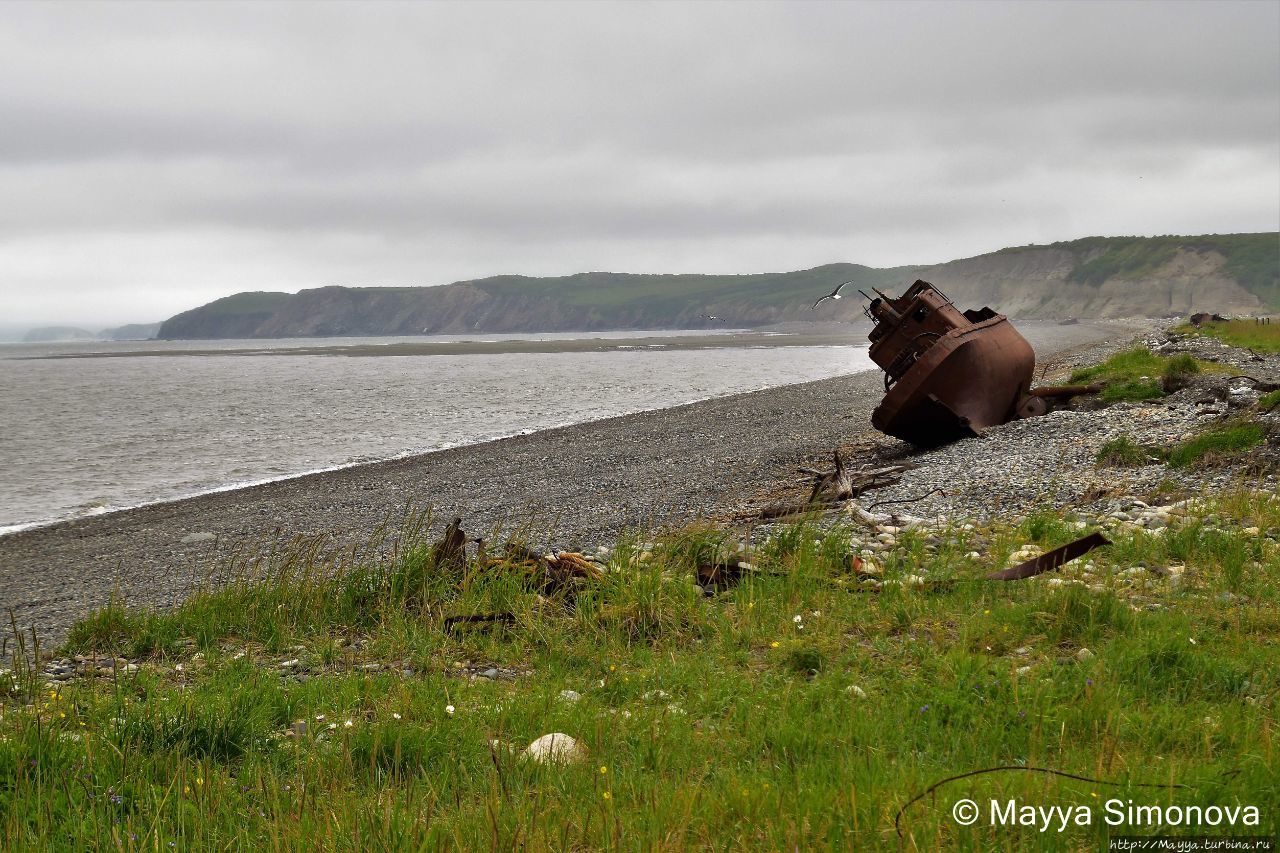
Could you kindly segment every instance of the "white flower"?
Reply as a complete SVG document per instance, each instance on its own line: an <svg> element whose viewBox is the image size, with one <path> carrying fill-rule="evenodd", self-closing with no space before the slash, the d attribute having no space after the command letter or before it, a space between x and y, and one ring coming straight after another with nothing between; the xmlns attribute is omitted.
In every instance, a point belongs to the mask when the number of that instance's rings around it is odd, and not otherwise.
<svg viewBox="0 0 1280 853"><path fill-rule="evenodd" d="M315 720L317 721L321 721L325 720L326 716L325 714L318 714L320 715L316 715Z"/></svg>
<svg viewBox="0 0 1280 853"><path fill-rule="evenodd" d="M448 715L453 715L455 712L455 706L451 705L446 705L445 710Z"/></svg>
<svg viewBox="0 0 1280 853"><path fill-rule="evenodd" d="M802 622L802 616L798 614L793 617L793 622L797 623L797 624Z"/></svg>
<svg viewBox="0 0 1280 853"><path fill-rule="evenodd" d="M821 616L821 611L815 610L811 611L811 615L816 618Z"/></svg>
<svg viewBox="0 0 1280 853"><path fill-rule="evenodd" d="M329 723L327 727L329 730L333 730L337 728L337 727L336 723Z"/></svg>
<svg viewBox="0 0 1280 853"><path fill-rule="evenodd" d="M394 711L392 715L395 720L401 720L402 718L401 714L395 712Z"/></svg>
<svg viewBox="0 0 1280 853"><path fill-rule="evenodd" d="M345 728L349 728L353 727L353 721L350 719L346 719L343 724Z"/></svg>

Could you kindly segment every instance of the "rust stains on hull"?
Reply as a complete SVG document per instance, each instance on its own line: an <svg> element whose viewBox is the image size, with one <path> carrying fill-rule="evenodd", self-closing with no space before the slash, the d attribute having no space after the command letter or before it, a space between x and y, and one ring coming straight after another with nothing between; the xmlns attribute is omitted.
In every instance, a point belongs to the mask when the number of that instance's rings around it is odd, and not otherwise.
<svg viewBox="0 0 1280 853"><path fill-rule="evenodd" d="M1003 316L988 308L961 312L932 284L919 280L896 300L882 293L869 304L868 313L876 324L870 335L870 356L885 372L886 395L871 417L878 430L920 446L936 446L979 433L984 429L1019 417L1019 406L1028 393L1036 357L1030 345Z"/></svg>

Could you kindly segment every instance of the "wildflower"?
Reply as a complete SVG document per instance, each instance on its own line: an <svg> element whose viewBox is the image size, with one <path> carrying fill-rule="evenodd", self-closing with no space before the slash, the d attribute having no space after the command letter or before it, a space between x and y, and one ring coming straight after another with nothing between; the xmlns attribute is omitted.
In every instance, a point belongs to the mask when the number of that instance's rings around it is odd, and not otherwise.
<svg viewBox="0 0 1280 853"><path fill-rule="evenodd" d="M316 715L315 720L318 721L322 721L326 719L326 715L324 714L318 714L320 715Z"/></svg>
<svg viewBox="0 0 1280 853"><path fill-rule="evenodd" d="M197 777L196 781L197 785L203 785L204 781L202 777Z"/></svg>
<svg viewBox="0 0 1280 853"><path fill-rule="evenodd" d="M402 715L397 712L393 712L392 717L393 715L393 719L397 720L401 720L402 719Z"/></svg>
<svg viewBox="0 0 1280 853"><path fill-rule="evenodd" d="M923 713L928 711L930 707L930 705L926 704L921 707L920 711Z"/></svg>
<svg viewBox="0 0 1280 853"><path fill-rule="evenodd" d="M190 794L191 790L189 786L184 786L183 790L185 795L186 794Z"/></svg>
<svg viewBox="0 0 1280 853"><path fill-rule="evenodd" d="M1086 685L1088 686L1092 686L1093 684L1092 679L1087 677L1086 681Z"/></svg>
<svg viewBox="0 0 1280 853"><path fill-rule="evenodd" d="M337 728L337 727L336 723L329 723L327 727L328 730L333 730Z"/></svg>
<svg viewBox="0 0 1280 853"><path fill-rule="evenodd" d="M445 710L448 715L454 715L455 711L455 706L451 705L446 705Z"/></svg>
<svg viewBox="0 0 1280 853"><path fill-rule="evenodd" d="M606 800L607 801L611 799L611 795L609 791L604 791L602 794L602 799Z"/></svg>
<svg viewBox="0 0 1280 853"><path fill-rule="evenodd" d="M615 672L617 668L616 665L610 665L609 669L611 673L612 672Z"/></svg>
<svg viewBox="0 0 1280 853"><path fill-rule="evenodd" d="M603 775L608 773L606 766L600 766L599 769L599 773Z"/></svg>
<svg viewBox="0 0 1280 853"><path fill-rule="evenodd" d="M343 724L345 728L351 728L353 725L353 721L350 719L346 719Z"/></svg>
<svg viewBox="0 0 1280 853"><path fill-rule="evenodd" d="M983 611L984 615L990 615L991 611L988 609L986 609Z"/></svg>
<svg viewBox="0 0 1280 853"><path fill-rule="evenodd" d="M779 642L775 641L771 642L770 647L775 649L779 647L780 646Z"/></svg>
<svg viewBox="0 0 1280 853"><path fill-rule="evenodd" d="M793 622L797 623L798 624L802 622L802 617L799 613L793 617Z"/></svg>
<svg viewBox="0 0 1280 853"><path fill-rule="evenodd" d="M811 615L816 618L821 616L821 611L817 610L813 610L815 611L811 611Z"/></svg>
<svg viewBox="0 0 1280 853"><path fill-rule="evenodd" d="M1197 641L1193 638L1189 637L1189 641L1192 645L1196 645Z"/></svg>
<svg viewBox="0 0 1280 853"><path fill-rule="evenodd" d="M747 605L747 609L749 610L754 608L754 601L749 601Z"/></svg>

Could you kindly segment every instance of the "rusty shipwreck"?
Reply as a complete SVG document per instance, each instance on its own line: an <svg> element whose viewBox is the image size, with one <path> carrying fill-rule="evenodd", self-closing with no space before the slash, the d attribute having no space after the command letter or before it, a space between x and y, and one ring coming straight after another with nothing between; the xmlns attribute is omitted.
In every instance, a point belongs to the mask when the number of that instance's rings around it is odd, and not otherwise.
<svg viewBox="0 0 1280 853"><path fill-rule="evenodd" d="M885 396L873 413L871 422L878 430L920 446L931 447L980 433L985 428L1043 412L1043 400L1028 394L1035 364L1034 350L1004 316L987 307L962 311L930 283L919 279L897 300L877 290L866 311L875 324L870 336L869 356L885 373Z"/></svg>

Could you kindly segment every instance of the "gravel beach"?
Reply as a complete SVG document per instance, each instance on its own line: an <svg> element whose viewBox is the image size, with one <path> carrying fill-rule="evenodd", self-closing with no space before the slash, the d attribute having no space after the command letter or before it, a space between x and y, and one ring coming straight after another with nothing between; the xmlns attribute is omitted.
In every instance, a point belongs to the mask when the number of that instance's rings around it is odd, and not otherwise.
<svg viewBox="0 0 1280 853"><path fill-rule="evenodd" d="M866 372L822 381L721 398L479 444L70 521L0 537L0 603L13 610L20 627L35 626L46 645L59 641L74 621L113 597L129 606L164 606L178 601L220 559L245 544L298 535L326 535L334 546L363 542L378 524L400 518L406 506L431 507L437 520L460 516L471 533L525 527L534 541L566 549L593 548L627 529L677 524L700 515L730 516L796 480L795 467L828 458L833 447L879 436L869 426L870 413L882 395L880 372ZM1153 324L1140 322L1085 322L1074 325L1018 324L1036 349L1048 379L1064 364L1095 360L1153 330ZM1062 425L1054 415L1001 428L1027 435L1030 446ZM1006 493L1018 493L1024 471L992 463L983 477L1000 479ZM912 479L898 489L916 493L922 480ZM952 446L961 454L978 439ZM960 509L953 501L929 511Z"/></svg>

